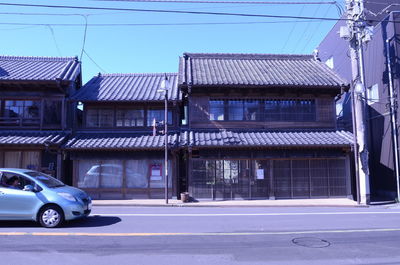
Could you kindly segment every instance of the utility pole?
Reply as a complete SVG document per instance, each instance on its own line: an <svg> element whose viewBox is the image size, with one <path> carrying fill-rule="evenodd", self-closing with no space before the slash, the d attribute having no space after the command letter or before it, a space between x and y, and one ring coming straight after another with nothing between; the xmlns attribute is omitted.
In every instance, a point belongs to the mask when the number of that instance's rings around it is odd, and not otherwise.
<svg viewBox="0 0 400 265"><path fill-rule="evenodd" d="M341 27L340 32L341 37L347 39L349 42L352 73L351 88L352 107L353 133L355 137L354 150L356 171L357 193L357 202L360 204L370 204L370 196L368 150L367 143L365 111L366 109L366 98L364 72L363 59L363 42L370 39L371 35L366 29L364 6L363 0L346 0L347 27Z"/></svg>

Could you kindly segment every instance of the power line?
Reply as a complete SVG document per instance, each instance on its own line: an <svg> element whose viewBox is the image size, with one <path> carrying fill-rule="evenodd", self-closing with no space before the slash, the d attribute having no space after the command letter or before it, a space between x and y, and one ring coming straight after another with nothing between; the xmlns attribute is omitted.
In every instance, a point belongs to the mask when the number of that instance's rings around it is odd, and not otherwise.
<svg viewBox="0 0 400 265"><path fill-rule="evenodd" d="M319 20L323 20L334 21L343 20L347 21L349 19L341 18L331 18L309 17L305 17L282 15L270 15L256 14L234 13L211 12L193 11L172 10L156 9L145 9L123 8L101 7L79 6L55 5L50 5L28 4L8 3L0 3L0 6L11 6L26 7L49 8L72 9L99 10L116 11L144 12L165 13L187 14L200 15L212 15L233 16L252 17L275 18L298 19Z"/></svg>
<svg viewBox="0 0 400 265"><path fill-rule="evenodd" d="M311 24L309 23L308 22L305 29L304 29L302 34L300 35L304 38L305 36L308 32ZM318 5L318 6L314 11L313 16L315 16L318 12L321 6L322 5ZM295 46L292 51L293 54L295 50L296 50L297 46ZM304 48L300 51L302 52Z"/></svg>
<svg viewBox="0 0 400 265"><path fill-rule="evenodd" d="M83 50L84 53L90 60L91 61L104 73L108 72L106 71L95 62L87 52L88 51Z"/></svg>
<svg viewBox="0 0 400 265"><path fill-rule="evenodd" d="M94 27L104 27L135 26L182 26L205 25L235 25L258 24L270 24L293 23L309 23L307 22L315 23L320 22L315 20L291 20L289 21L263 21L241 22L204 22L182 23L125 23L115 24L111 23L107 24L108 23L102 24L103 23L93 24L87 24L87 26ZM0 25L26 26L61 26L70 27L77 26L79 27L86 26L86 24L70 23L30 23L26 23L0 22Z"/></svg>
<svg viewBox="0 0 400 265"><path fill-rule="evenodd" d="M304 51L315 35L314 35L318 30L321 25L322 21L319 21L314 30L313 33L308 36L308 38L301 51L301 53ZM324 17L327 16L329 12L331 7L328 7L324 15Z"/></svg>
<svg viewBox="0 0 400 265"><path fill-rule="evenodd" d="M87 33L88 21L87 16L83 16L85 20L84 34L83 39L82 47L80 57L80 61L82 60L82 56L85 49L86 39Z"/></svg>
<svg viewBox="0 0 400 265"><path fill-rule="evenodd" d="M291 30L283 46L282 47L281 52L285 49L293 33L295 28L296 28L297 23L295 23L291 29ZM305 7L305 5L303 5L300 10L299 15L300 16L301 16Z"/></svg>
<svg viewBox="0 0 400 265"><path fill-rule="evenodd" d="M1 2L0 6L11 6L26 7L49 8L72 9L99 10L116 11L144 12L165 13L187 14L200 15L211 15L232 16L255 17L271 18L275 18L300 19L317 20L336 21L350 21L353 19L347 18L333 18L311 17L305 17L282 15L268 15L256 14L234 13L210 12L179 10L152 9L117 8L107 7L74 6L60 5L50 5L28 4L11 3L7 3ZM367 20L373 22L380 22L380 20ZM399 23L400 21L386 21L388 22Z"/></svg>
<svg viewBox="0 0 400 265"><path fill-rule="evenodd" d="M312 5L323 4L336 5L337 3L336 1L328 2L286 2L282 1L278 2L272 1L208 1L192 0L194 1L188 0L97 0L95 1L114 2L143 2L147 3L147 2L151 3L155 2L156 3L178 3L201 4L250 4L273 5Z"/></svg>
<svg viewBox="0 0 400 265"><path fill-rule="evenodd" d="M50 26L52 25L47 25L47 26L50 31L54 42L59 55L60 56L62 56L62 54L56 39L54 31L52 27Z"/></svg>

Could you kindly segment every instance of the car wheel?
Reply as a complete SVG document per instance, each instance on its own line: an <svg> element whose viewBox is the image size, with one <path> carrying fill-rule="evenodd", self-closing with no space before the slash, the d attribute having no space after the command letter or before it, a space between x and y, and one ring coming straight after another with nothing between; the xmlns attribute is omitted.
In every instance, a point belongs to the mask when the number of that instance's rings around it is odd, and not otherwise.
<svg viewBox="0 0 400 265"><path fill-rule="evenodd" d="M44 227L48 228L52 228L60 226L63 222L64 220L64 216L62 211L59 207L55 206L45 206L40 212L38 217L39 221L40 224Z"/></svg>

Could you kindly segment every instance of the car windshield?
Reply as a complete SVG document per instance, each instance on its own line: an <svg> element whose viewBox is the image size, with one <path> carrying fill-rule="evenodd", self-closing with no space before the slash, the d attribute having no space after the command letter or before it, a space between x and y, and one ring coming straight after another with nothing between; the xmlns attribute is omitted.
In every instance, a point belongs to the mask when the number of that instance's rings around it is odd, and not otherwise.
<svg viewBox="0 0 400 265"><path fill-rule="evenodd" d="M58 180L50 176L40 172L26 172L26 174L34 178L34 179L39 181L45 185L50 188L60 187L65 186L65 184Z"/></svg>

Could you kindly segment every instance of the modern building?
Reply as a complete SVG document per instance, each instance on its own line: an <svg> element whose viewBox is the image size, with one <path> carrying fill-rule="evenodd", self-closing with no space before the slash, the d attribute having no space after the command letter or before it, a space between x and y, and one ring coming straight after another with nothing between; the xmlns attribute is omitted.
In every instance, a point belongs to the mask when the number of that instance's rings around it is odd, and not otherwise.
<svg viewBox="0 0 400 265"><path fill-rule="evenodd" d="M365 3L367 21L373 28L372 39L365 46L363 51L366 88L366 106L367 130L369 150L369 160L371 200L378 200L393 199L397 197L396 188L395 153L399 149L394 146L394 138L400 139L392 130L399 127L398 118L391 124L390 98L394 96L396 107L395 115L399 118L398 99L400 80L399 74L400 70L400 24L394 21L400 21L400 6L397 0L381 0ZM318 47L318 57L342 77L351 80L351 63L348 55L349 45L347 41L340 38L338 33L341 26L346 26L345 21L339 21L332 29ZM351 106L350 93L345 93L337 104L338 116L341 126L351 131Z"/></svg>
<svg viewBox="0 0 400 265"><path fill-rule="evenodd" d="M235 54L201 54L187 53L180 59L179 88L183 94L184 104L188 107L187 125L182 130L181 140L185 142L187 169L186 186L191 196L197 199L218 199L289 198L352 197L353 189L351 145L353 136L350 132L336 130L335 97L349 88L348 83L323 63L317 60L313 56L301 55Z"/></svg>
<svg viewBox="0 0 400 265"><path fill-rule="evenodd" d="M82 111L77 111L75 126L72 137L64 147L73 162L72 184L85 190L94 198L108 199L157 198L164 198L165 178L164 145L164 138L163 133L159 132L164 126L158 126L154 135L153 126L154 121L159 124L164 122L164 94L158 91L166 75L171 85L168 91L168 109L169 161L168 165L170 190L169 197L176 196L179 167L179 131L181 120L180 112L181 108L181 95L177 88L177 74L100 74L94 77L71 98L75 105L80 104Z"/></svg>
<svg viewBox="0 0 400 265"><path fill-rule="evenodd" d="M68 97L81 87L81 65L77 58L73 57L69 58L0 56L0 167L28 168L43 171L64 180L68 168L65 163L63 154L60 147L67 139L72 123L70 118L72 110L67 103Z"/></svg>

